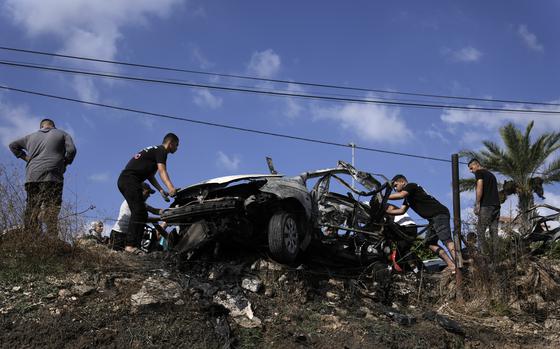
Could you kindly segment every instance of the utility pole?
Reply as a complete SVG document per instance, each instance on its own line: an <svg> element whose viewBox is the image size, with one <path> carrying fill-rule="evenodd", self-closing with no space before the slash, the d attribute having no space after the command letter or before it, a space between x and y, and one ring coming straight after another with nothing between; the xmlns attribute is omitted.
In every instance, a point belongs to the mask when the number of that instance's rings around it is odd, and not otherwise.
<svg viewBox="0 0 560 349"><path fill-rule="evenodd" d="M460 200L459 181L458 154L452 154L451 160L452 164L452 178L453 200L453 216L454 230L453 234L454 236L455 254L454 258L456 275L456 299L461 303L463 302L462 285L462 273L461 268L463 267L463 263L461 253L461 217Z"/></svg>
<svg viewBox="0 0 560 349"><path fill-rule="evenodd" d="M350 142L348 145L350 148L351 146L351 151L352 155L351 162L352 167L356 168L355 167L355 151L356 145L354 142ZM355 181L353 177L352 180L352 188L355 189Z"/></svg>

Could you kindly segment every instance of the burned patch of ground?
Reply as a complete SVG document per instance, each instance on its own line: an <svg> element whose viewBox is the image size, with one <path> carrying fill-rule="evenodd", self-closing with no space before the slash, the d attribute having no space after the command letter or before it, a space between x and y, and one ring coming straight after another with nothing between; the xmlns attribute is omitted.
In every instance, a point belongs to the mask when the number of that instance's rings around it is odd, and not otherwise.
<svg viewBox="0 0 560 349"><path fill-rule="evenodd" d="M393 276L388 289L371 275L372 270L349 272L308 262L291 266L280 265L263 255L237 250L235 254L205 255L186 261L161 253L140 257L114 252L92 243L78 248L60 258L54 268L17 270L18 254L0 258L2 265L13 269L1 272L0 301L0 342L7 347L30 348L114 348L118 347L157 348L177 347L192 348L292 348L296 347L339 348L466 348L553 347L559 345L558 322L550 310L544 319L534 316L524 308L553 309L555 300L537 297L515 304L475 304L476 297L468 298L464 306L458 306L446 295L453 292L453 279L451 275L439 274L417 276L413 274ZM545 270L538 264L532 272L539 274L538 279L518 275L519 289L554 287L547 276L556 277L552 267ZM476 289L476 281L467 281L466 286Z"/></svg>

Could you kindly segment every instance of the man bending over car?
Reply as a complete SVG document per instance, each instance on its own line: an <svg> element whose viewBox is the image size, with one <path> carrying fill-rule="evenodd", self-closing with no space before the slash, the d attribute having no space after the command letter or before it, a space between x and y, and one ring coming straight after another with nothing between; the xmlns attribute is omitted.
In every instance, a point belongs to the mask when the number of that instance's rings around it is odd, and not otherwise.
<svg viewBox="0 0 560 349"><path fill-rule="evenodd" d="M124 197L131 211L130 220L126 234L125 251L134 254L143 254L139 248L148 214L143 193L143 188L142 184L146 179L158 190L164 199L168 200L168 196L174 197L176 194L176 190L169 177L166 166L167 157L168 153L175 153L179 145L179 139L174 133L168 133L164 138L162 144L158 146L151 146L143 149L133 156L119 176L117 184L120 191ZM165 191L158 182L155 177L156 171L167 188L169 192Z"/></svg>
<svg viewBox="0 0 560 349"><path fill-rule="evenodd" d="M422 187L415 183L409 183L407 179L404 175L400 174L393 177L391 182L396 192L389 195L389 200L395 200L404 199L403 203L400 209L394 210L390 214L397 215L405 213L410 206L418 215L429 221L430 227L426 235L426 241L429 248L445 261L448 270L455 271L455 266L453 260L455 256L455 248L453 240L451 239L450 218L449 210L437 200L426 192ZM444 250L437 243L438 238L448 249L452 257L451 259Z"/></svg>

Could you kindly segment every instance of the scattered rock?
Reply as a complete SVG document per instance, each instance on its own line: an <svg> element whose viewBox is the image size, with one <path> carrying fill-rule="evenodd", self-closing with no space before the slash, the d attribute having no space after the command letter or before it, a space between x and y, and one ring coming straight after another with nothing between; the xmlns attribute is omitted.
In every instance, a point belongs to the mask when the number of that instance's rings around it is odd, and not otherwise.
<svg viewBox="0 0 560 349"><path fill-rule="evenodd" d="M260 279L256 278L246 278L242 280L242 282L241 287L245 289L255 293L259 292L263 285L262 281Z"/></svg>
<svg viewBox="0 0 560 349"><path fill-rule="evenodd" d="M95 288L90 286L84 285L76 285L71 288L71 293L79 297L85 296L91 294L95 289Z"/></svg>
<svg viewBox="0 0 560 349"><path fill-rule="evenodd" d="M328 284L335 287L339 289L344 289L344 282L340 280L332 279L332 278L328 280Z"/></svg>
<svg viewBox="0 0 560 349"><path fill-rule="evenodd" d="M278 279L278 282L283 283L287 281L287 274L285 274L281 275Z"/></svg>
<svg viewBox="0 0 560 349"><path fill-rule="evenodd" d="M253 328L261 326L262 322L258 317L254 316L251 306L251 303L244 297L240 295L233 296L224 291L220 291L213 297L213 301L229 310L231 315L236 323L245 328Z"/></svg>
<svg viewBox="0 0 560 349"><path fill-rule="evenodd" d="M336 293L335 292L327 291L326 294L327 299L331 300L332 301L336 301L340 300L340 296Z"/></svg>
<svg viewBox="0 0 560 349"><path fill-rule="evenodd" d="M18 292L23 288L20 286L15 286L12 288L12 292Z"/></svg>
<svg viewBox="0 0 560 349"><path fill-rule="evenodd" d="M174 303L175 305L180 306L185 305L185 304L184 300L180 299Z"/></svg>
<svg viewBox="0 0 560 349"><path fill-rule="evenodd" d="M275 292L274 289L270 288L267 288L264 293L266 297L273 298L275 296Z"/></svg>
<svg viewBox="0 0 560 349"><path fill-rule="evenodd" d="M60 291L59 289L58 296L61 298L66 298L70 296L71 296L72 292L70 290L66 289L61 289Z"/></svg>
<svg viewBox="0 0 560 349"><path fill-rule="evenodd" d="M323 324L322 328L333 330L337 330L344 327L349 322L345 321L341 321L339 317L335 315L321 315L321 323Z"/></svg>
<svg viewBox="0 0 560 349"><path fill-rule="evenodd" d="M423 317L428 320L436 321L439 325L447 331L453 333L463 336L466 334L464 330L459 323L442 315L432 311L424 313Z"/></svg>
<svg viewBox="0 0 560 349"><path fill-rule="evenodd" d="M219 289L218 287L214 285L209 283L199 282L194 279L191 279L190 282L191 286L194 291L192 295L193 297L198 295L199 294L195 291L200 291L206 297L210 297L214 295Z"/></svg>
<svg viewBox="0 0 560 349"><path fill-rule="evenodd" d="M135 311L136 310L141 307L143 307L168 303L174 303L182 296L182 287L177 283L167 279L156 277L150 277L144 281L140 290L131 296L131 303Z"/></svg>
<svg viewBox="0 0 560 349"><path fill-rule="evenodd" d="M268 261L261 259L256 261L251 265L251 270L263 270L280 271L284 269L284 266L272 261Z"/></svg>
<svg viewBox="0 0 560 349"><path fill-rule="evenodd" d="M53 299L57 297L57 295L53 293L50 293L46 295L45 298L46 299Z"/></svg>
<svg viewBox="0 0 560 349"><path fill-rule="evenodd" d="M385 315L386 315L393 320L401 325L403 325L407 326L416 323L416 319L414 316L397 312L395 311L384 311Z"/></svg>
<svg viewBox="0 0 560 349"><path fill-rule="evenodd" d="M549 318L544 322L544 327L551 330L556 331L560 331L560 321L559 319L555 319Z"/></svg>

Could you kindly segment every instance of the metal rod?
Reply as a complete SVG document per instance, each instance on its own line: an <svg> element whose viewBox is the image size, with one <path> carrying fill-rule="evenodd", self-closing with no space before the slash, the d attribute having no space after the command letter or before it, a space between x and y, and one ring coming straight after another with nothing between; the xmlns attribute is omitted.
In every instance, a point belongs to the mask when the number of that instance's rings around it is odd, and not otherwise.
<svg viewBox="0 0 560 349"><path fill-rule="evenodd" d="M353 142L351 142L348 144L351 148L352 157L351 161L352 167L355 168L355 152L356 144ZM355 189L355 181L353 177L352 178L352 188Z"/></svg>

